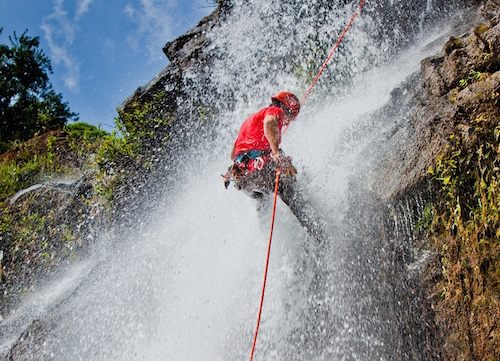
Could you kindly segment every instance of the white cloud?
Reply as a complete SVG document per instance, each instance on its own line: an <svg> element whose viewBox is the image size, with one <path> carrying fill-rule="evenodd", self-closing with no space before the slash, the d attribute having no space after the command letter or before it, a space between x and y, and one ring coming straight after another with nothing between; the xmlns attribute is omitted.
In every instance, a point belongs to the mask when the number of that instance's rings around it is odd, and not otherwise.
<svg viewBox="0 0 500 361"><path fill-rule="evenodd" d="M80 68L80 64L72 57L70 55L66 47L66 42L61 46L57 44L57 40L54 33L54 29L53 25L44 22L41 27L45 34L45 39L47 40L51 53L51 58L54 63L58 64L62 62L66 70L63 76L64 84L68 88L72 91L76 91L78 89L78 85Z"/></svg>
<svg viewBox="0 0 500 361"><path fill-rule="evenodd" d="M48 43L51 54L51 59L56 65L62 63L65 69L63 76L63 80L66 87L72 91L77 91L80 78L80 64L76 57L71 55L70 48L75 39L75 36L79 29L77 24L79 17L88 11L89 7L93 0L80 0L77 5L76 13L73 21L64 8L64 0L54 0L53 13L43 18L41 28L45 34L45 39Z"/></svg>
<svg viewBox="0 0 500 361"><path fill-rule="evenodd" d="M75 16L75 21L78 21L81 16L86 13L89 9L90 4L94 1L92 0L79 0L77 4L77 8Z"/></svg>
<svg viewBox="0 0 500 361"><path fill-rule="evenodd" d="M53 29L56 24L58 30L56 35L64 37L66 42L71 44L74 40L75 33L76 29L75 25L68 19L68 14L63 8L64 0L54 0L54 12L50 15L43 18L42 24L42 28L47 25L52 26Z"/></svg>
<svg viewBox="0 0 500 361"><path fill-rule="evenodd" d="M176 7L177 2L172 0L168 1L156 0L141 0L137 7L135 7L129 3L125 8L124 12L138 27L137 31L127 35L127 41L134 51L138 51L142 49L142 44L145 44L147 50L153 55L161 53L161 49L167 41L172 39L173 34L172 27L172 16L170 15Z"/></svg>

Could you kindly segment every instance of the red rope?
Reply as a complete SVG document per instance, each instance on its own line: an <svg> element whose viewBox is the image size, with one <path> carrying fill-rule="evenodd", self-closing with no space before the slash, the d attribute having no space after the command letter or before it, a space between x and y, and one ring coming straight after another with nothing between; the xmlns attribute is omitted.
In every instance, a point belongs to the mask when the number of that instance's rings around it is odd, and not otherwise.
<svg viewBox="0 0 500 361"><path fill-rule="evenodd" d="M365 1L366 0L362 0L351 19L344 30L328 57L321 68L313 82L307 91L300 104L302 105L306 99L322 73L327 64L330 60L333 54L338 47L341 41L354 20ZM287 131L288 125L283 129L282 135Z"/></svg>
<svg viewBox="0 0 500 361"><path fill-rule="evenodd" d="M311 90L316 83L321 74L335 51L338 47L341 41L354 20L365 1L366 0L362 0L360 4L356 10L350 21L344 30L333 49L332 50L329 55L319 72L308 90L305 95L301 102L301 106L302 105L309 94Z"/></svg>
<svg viewBox="0 0 500 361"><path fill-rule="evenodd" d="M274 199L271 228L268 248L267 255L265 271L263 285L257 322L253 344L251 352L250 361L252 361L256 343L260 322L263 304L264 297L264 293L266 284L268 269L270 254L272 237L274 225L277 196L278 192L279 180L280 169L278 167L276 175L276 181Z"/></svg>
<svg viewBox="0 0 500 361"><path fill-rule="evenodd" d="M254 353L261 317L263 303L268 269L272 237L274 225L276 204L278 191L280 169L278 168L276 176L276 181L272 219L270 235L267 255L265 271L262 291L259 310L257 323L251 352L250 361L252 361ZM341 41L354 20L365 1L366 0L362 0L360 4L356 10L350 21L346 27L317 75L301 102L301 106L302 105L319 78L324 69L335 51L338 47ZM288 126L286 126L282 133L283 135L286 131Z"/></svg>

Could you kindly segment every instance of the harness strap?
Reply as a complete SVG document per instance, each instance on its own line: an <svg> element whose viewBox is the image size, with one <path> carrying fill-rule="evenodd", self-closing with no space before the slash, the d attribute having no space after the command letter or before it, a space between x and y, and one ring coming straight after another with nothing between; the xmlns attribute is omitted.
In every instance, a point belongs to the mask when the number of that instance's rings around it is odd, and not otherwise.
<svg viewBox="0 0 500 361"><path fill-rule="evenodd" d="M226 190L227 189L231 181L238 181L242 178L255 171L256 170L261 170L264 166L270 159L270 152L258 150L251 150L241 153L236 156L233 164L228 168L228 172L222 176Z"/></svg>
<svg viewBox="0 0 500 361"><path fill-rule="evenodd" d="M262 158L270 155L270 152L258 150L251 150L238 154L235 158L235 163L239 163L237 164L243 163L247 164L250 161L258 158Z"/></svg>

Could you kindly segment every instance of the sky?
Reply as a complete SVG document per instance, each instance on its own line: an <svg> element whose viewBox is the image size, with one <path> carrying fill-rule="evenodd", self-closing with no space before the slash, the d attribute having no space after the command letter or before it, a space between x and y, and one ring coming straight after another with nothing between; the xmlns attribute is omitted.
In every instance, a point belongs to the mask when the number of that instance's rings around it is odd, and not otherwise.
<svg viewBox="0 0 500 361"><path fill-rule="evenodd" d="M4 29L0 37L0 43L10 45L9 37L15 32L19 36L27 29L27 35L40 38L40 47L51 60L53 72L49 77L55 92L63 94L63 101L68 103L70 110L79 114L79 120L98 126L107 131L114 130L114 119L117 115L116 108L140 86L147 84L158 73L166 67L169 62L162 49L166 43L173 40L193 27L205 16L209 15L216 8L214 0L0 0L0 27Z"/></svg>

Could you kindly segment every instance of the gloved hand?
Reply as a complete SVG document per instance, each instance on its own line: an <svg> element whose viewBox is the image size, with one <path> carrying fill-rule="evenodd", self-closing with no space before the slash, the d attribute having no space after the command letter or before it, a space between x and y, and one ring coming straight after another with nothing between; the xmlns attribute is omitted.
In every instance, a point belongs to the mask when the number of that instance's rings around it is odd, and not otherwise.
<svg viewBox="0 0 500 361"><path fill-rule="evenodd" d="M280 148L277 154L278 155L271 154L271 156L270 156L273 162L280 168L286 167L285 166L286 161L290 162L289 157L286 157L281 149Z"/></svg>
<svg viewBox="0 0 500 361"><path fill-rule="evenodd" d="M273 162L277 165L277 167L281 168L283 176L287 176L291 178L293 182L297 181L295 176L297 172L295 168L292 164L290 157L284 155L284 152L280 149L277 155L275 156L271 155L271 158Z"/></svg>

